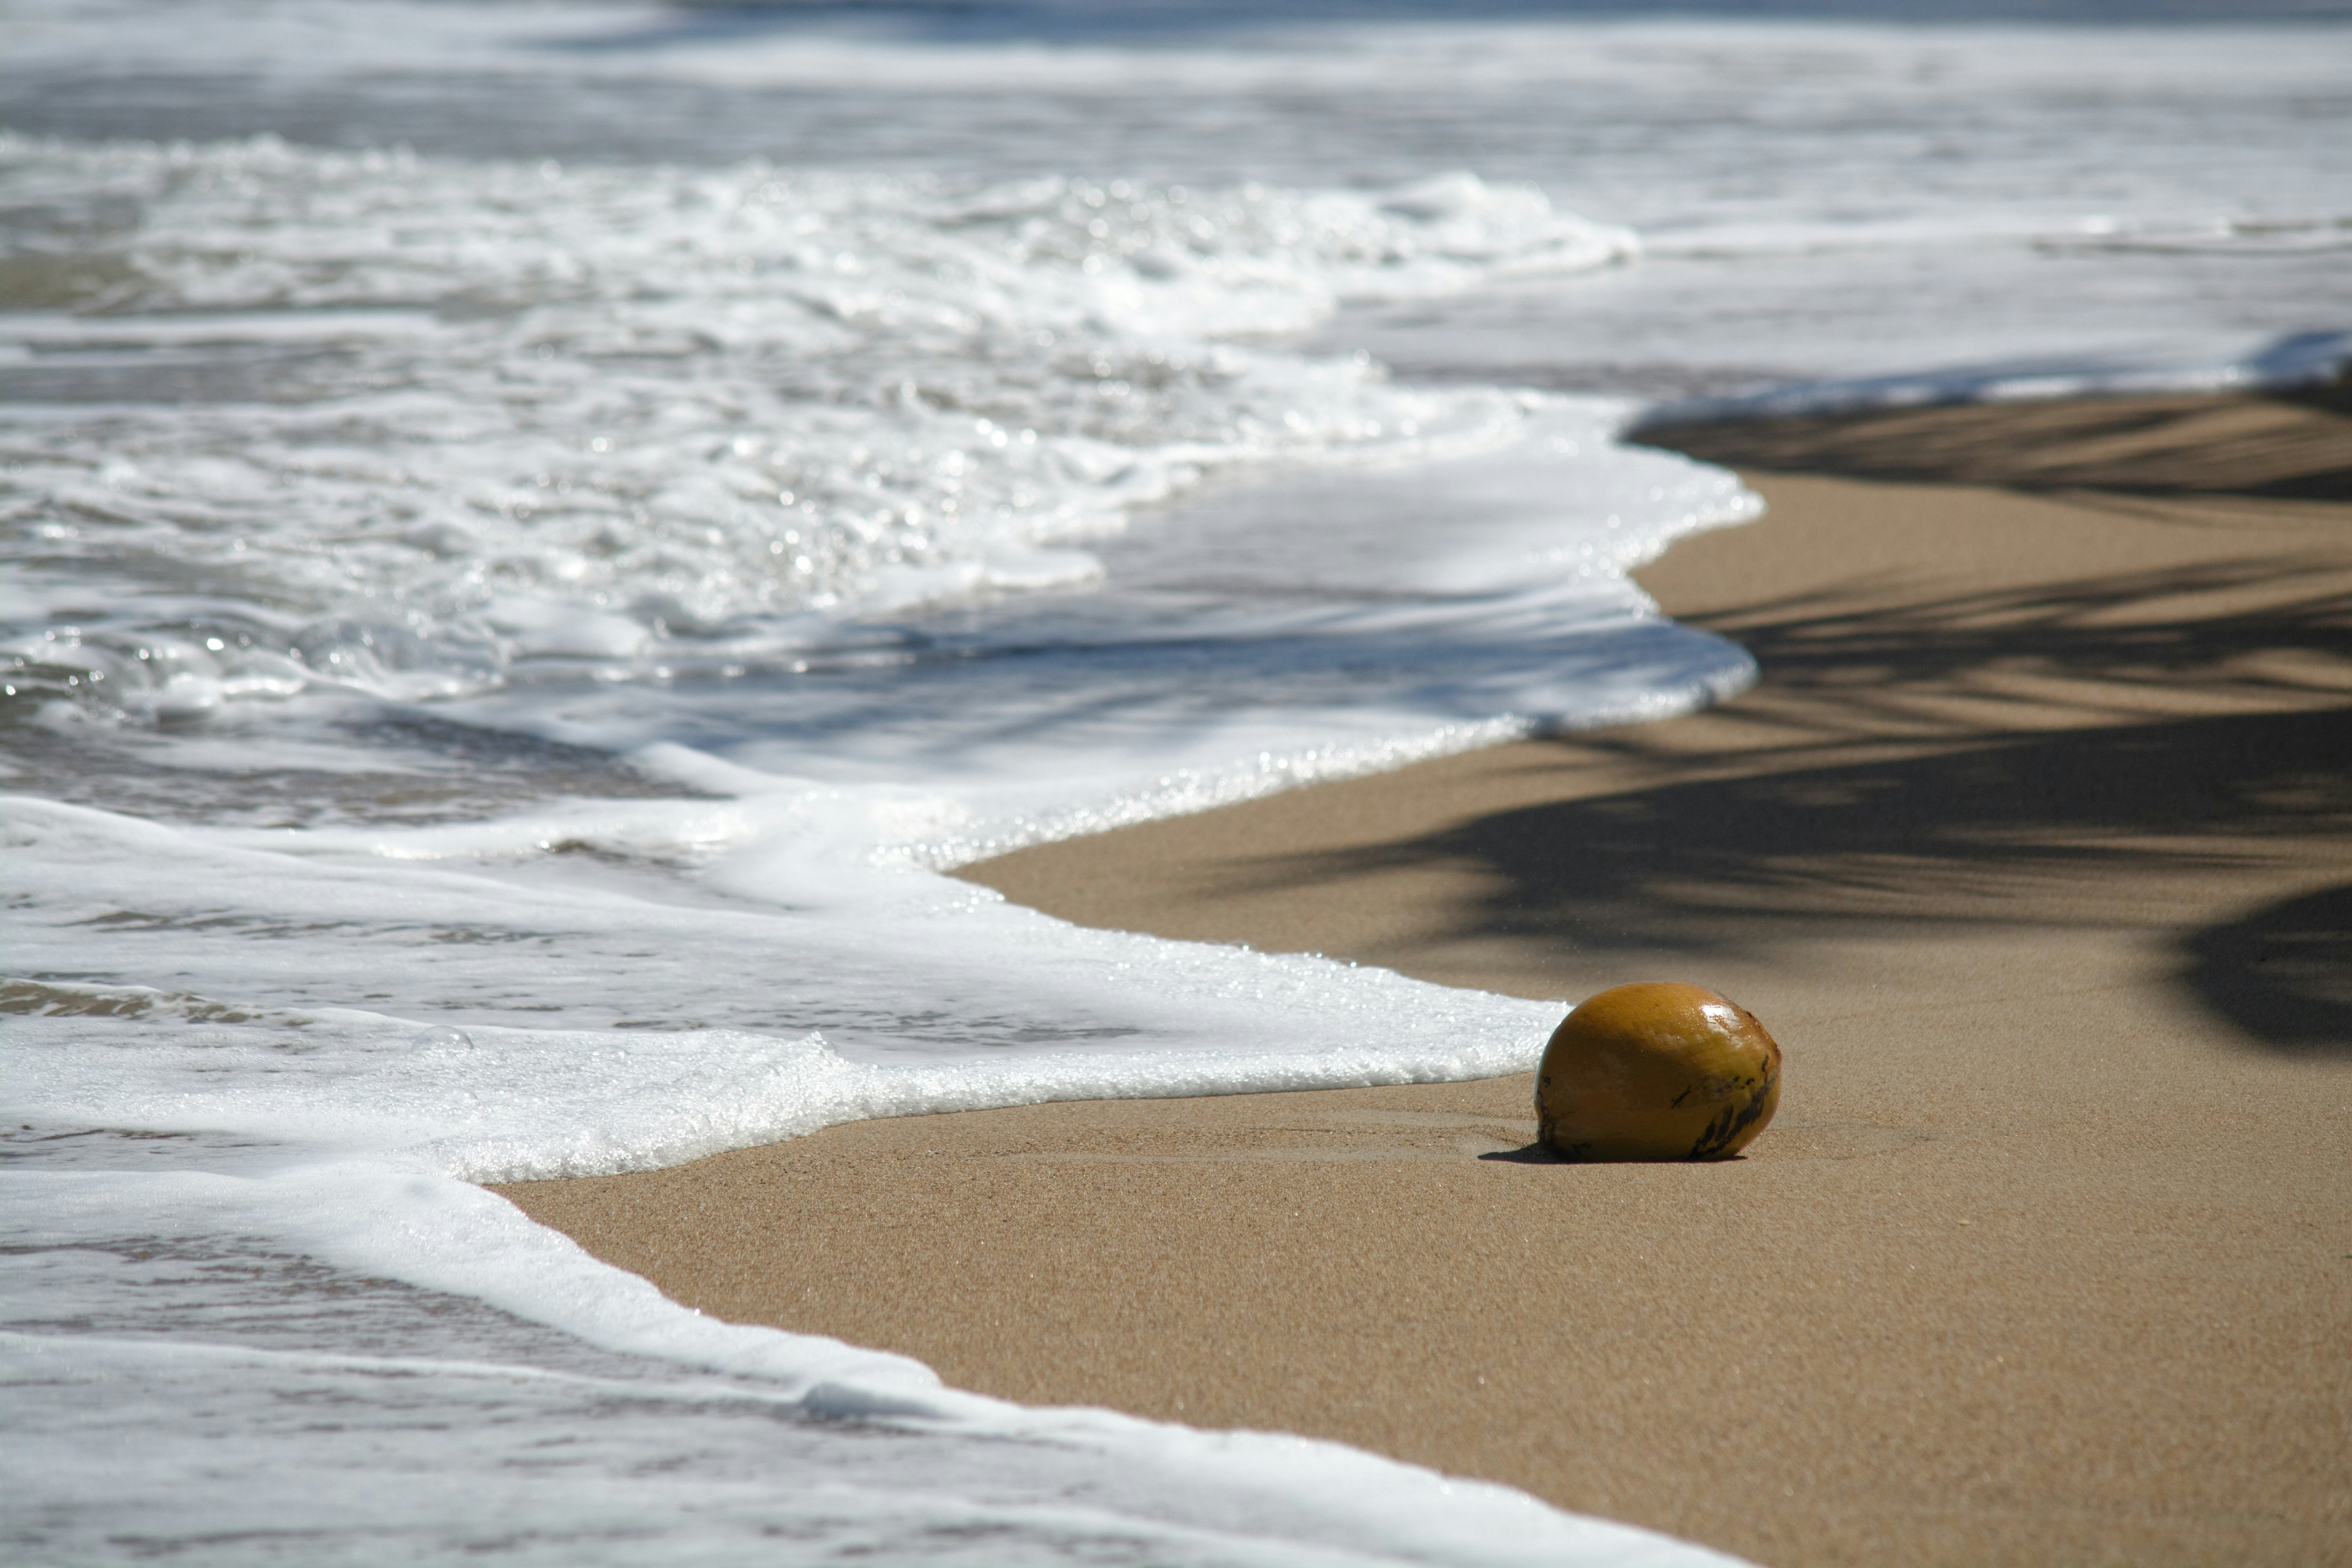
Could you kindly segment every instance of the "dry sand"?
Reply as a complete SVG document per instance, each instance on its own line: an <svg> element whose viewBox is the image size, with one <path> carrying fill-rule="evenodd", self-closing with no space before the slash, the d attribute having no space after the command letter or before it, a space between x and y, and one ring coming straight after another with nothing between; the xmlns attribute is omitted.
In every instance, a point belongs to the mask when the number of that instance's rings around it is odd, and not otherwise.
<svg viewBox="0 0 2352 1568"><path fill-rule="evenodd" d="M1631 978L1693 978L1760 1014L1789 1053L1782 1111L1745 1160L1712 1165L1561 1165L1530 1149L1529 1079L1189 1100L1069 1104L867 1123L651 1174L501 1188L529 1212L705 1311L912 1352L958 1384L1018 1399L1325 1436L1780 1564L2352 1563L2352 427L2337 412L2272 400L2179 398L1961 409L1661 432L1656 439L1739 466L1771 505L1766 521L1682 543L1641 576L1668 611L1753 647L1765 673L1749 695L1694 718L1505 747L1005 858L964 874L1072 921L1345 956L1446 984L1570 999Z"/></svg>

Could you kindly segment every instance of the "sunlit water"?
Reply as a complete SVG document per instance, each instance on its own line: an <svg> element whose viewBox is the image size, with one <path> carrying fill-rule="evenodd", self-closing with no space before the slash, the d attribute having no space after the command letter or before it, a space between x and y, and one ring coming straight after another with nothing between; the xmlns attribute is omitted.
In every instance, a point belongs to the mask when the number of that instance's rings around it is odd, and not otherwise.
<svg viewBox="0 0 2352 1568"><path fill-rule="evenodd" d="M1655 398L1756 406L2107 384L2229 384L2324 370L2349 321L2346 33L2313 24L2169 28L1578 19L1519 6L1471 21L1164 7L672 11L618 5L9 5L0 60L0 726L7 1079L10 1551L26 1560L722 1562L1699 1562L1700 1552L1335 1447L978 1400L898 1357L699 1319L534 1226L468 1181L647 1168L862 1117L1045 1100L1456 1079L1525 1068L1559 1010L1323 962L1071 929L937 873L985 853L1541 731L1681 712L1751 677L1740 649L1663 620L1623 574L1680 535L1755 514L1732 476L1615 438Z"/></svg>

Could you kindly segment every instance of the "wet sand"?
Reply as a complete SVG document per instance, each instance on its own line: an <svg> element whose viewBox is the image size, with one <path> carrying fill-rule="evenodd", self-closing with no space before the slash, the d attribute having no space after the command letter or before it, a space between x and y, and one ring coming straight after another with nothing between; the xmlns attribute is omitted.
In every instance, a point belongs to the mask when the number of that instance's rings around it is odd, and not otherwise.
<svg viewBox="0 0 2352 1568"><path fill-rule="evenodd" d="M1006 857L962 874L1068 920L1342 956L1446 984L1567 1000L1633 978L1690 978L1726 991L1763 1017L1789 1053L1781 1112L1744 1160L1707 1165L1561 1165L1531 1147L1530 1080L1029 1108L866 1123L656 1173L500 1188L535 1216L703 1310L915 1353L955 1384L1017 1399L1326 1436L1780 1564L2352 1563L2352 423L2327 407L2255 398L2163 398L1952 409L1655 432L1653 439L1739 467L1771 506L1764 522L1685 542L1640 575L1665 608L1753 648L1764 674L1747 696L1689 719L1521 743Z"/></svg>

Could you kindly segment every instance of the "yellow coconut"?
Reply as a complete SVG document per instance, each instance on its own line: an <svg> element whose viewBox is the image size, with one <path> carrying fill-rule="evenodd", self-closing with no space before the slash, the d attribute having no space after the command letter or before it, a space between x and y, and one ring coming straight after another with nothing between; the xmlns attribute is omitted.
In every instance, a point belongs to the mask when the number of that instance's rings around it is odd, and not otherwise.
<svg viewBox="0 0 2352 1568"><path fill-rule="evenodd" d="M1736 1154L1765 1129L1778 1104L1782 1051L1753 1016L1711 989L1676 982L1626 984L1598 994L1574 1009L1552 1035L1540 1064L1535 1097L1540 1141L1570 1161L1696 1161L1725 1159Z"/></svg>

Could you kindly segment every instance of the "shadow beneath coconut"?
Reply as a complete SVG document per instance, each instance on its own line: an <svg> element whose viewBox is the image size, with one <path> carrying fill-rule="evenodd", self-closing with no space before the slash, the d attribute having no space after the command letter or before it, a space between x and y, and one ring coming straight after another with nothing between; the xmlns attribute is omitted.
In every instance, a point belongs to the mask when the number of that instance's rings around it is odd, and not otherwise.
<svg viewBox="0 0 2352 1568"><path fill-rule="evenodd" d="M1533 1143L1522 1148L1486 1152L1476 1156L1480 1161L1527 1164L1580 1165L1620 1163L1664 1163L1708 1165L1743 1163L1749 1157L1744 1152L1697 1160L1640 1161L1636 1160L1567 1160L1541 1143Z"/></svg>
<svg viewBox="0 0 2352 1568"><path fill-rule="evenodd" d="M1538 1142L1521 1148L1484 1152L1476 1156L1479 1160L1488 1162L1535 1164L1564 1164L1571 1163L1562 1159L1544 1144Z"/></svg>

